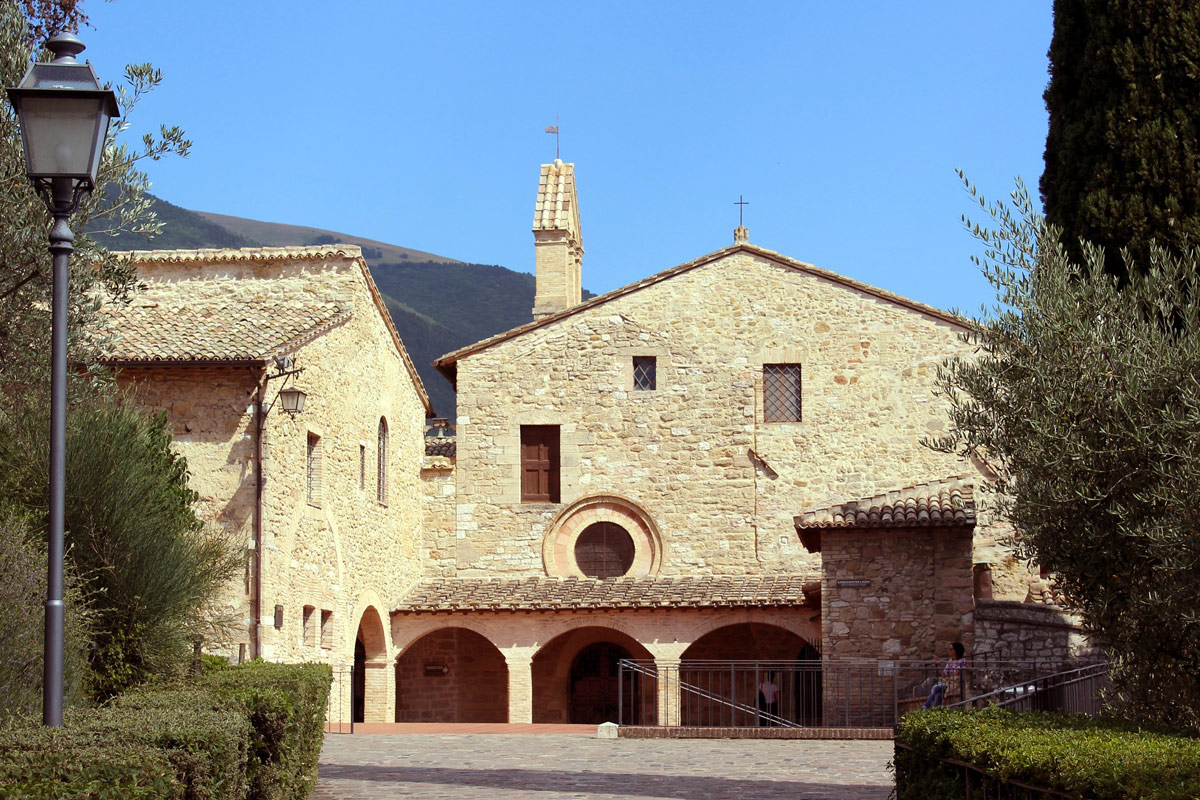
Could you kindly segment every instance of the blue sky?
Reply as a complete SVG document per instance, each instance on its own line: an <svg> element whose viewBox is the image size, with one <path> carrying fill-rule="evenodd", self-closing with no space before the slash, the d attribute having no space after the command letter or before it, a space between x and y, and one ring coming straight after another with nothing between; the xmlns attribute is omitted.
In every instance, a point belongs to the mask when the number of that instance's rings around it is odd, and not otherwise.
<svg viewBox="0 0 1200 800"><path fill-rule="evenodd" d="M543 132L559 116L564 160L576 163L584 243L584 286L605 292L731 243L741 194L752 242L939 307L973 310L994 296L969 259L978 249L959 219L972 208L954 170L960 168L991 197L1007 195L1018 176L1037 189L1047 121L1042 98L1052 21L1049 1L1037 2L605 2L265 2L118 0L88 4L94 29L80 32L101 79L117 79L125 63L151 61L165 73L164 85L139 107L133 127L179 123L196 143L191 157L149 165L155 194L186 208L343 231L470 261L532 271L532 215L539 164L554 159L554 137Z"/></svg>

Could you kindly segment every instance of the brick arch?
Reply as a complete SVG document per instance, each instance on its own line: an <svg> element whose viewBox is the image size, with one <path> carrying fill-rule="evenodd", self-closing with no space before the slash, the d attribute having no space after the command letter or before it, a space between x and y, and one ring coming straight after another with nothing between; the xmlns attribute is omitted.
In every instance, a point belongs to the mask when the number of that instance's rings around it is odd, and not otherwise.
<svg viewBox="0 0 1200 800"><path fill-rule="evenodd" d="M449 627L456 627L476 633L498 648L499 637L496 629L503 626L503 621L465 617L459 617L448 623L444 616L435 617L431 616L412 618L398 615L393 617L392 634L392 643L396 650L396 659L402 657L405 651L423 637L437 630Z"/></svg>
<svg viewBox="0 0 1200 800"><path fill-rule="evenodd" d="M662 565L664 545L661 534L649 514L634 502L616 495L595 495L578 500L559 513L543 540L543 563L547 575L554 577L585 577L574 559L574 547L579 535L595 522L610 522L618 525L628 532L634 543L634 561L627 575L638 577L658 575Z"/></svg>
<svg viewBox="0 0 1200 800"><path fill-rule="evenodd" d="M716 631L741 624L756 623L772 626L783 629L819 649L821 643L820 622L808 620L816 611L805 607L786 613L767 613L751 611L731 612L715 615L707 615L687 631L689 641L694 644L704 637Z"/></svg>
<svg viewBox="0 0 1200 800"><path fill-rule="evenodd" d="M395 662L396 695L394 715L395 722L487 723L508 721L508 669L504 656L493 642L477 631L458 626L442 626L426 632L406 646Z"/></svg>
<svg viewBox="0 0 1200 800"><path fill-rule="evenodd" d="M388 643L380 613L374 605L369 605L361 612L354 643L354 655L351 682L351 706L354 721L367 722L388 722L390 683L386 668L388 661Z"/></svg>
<svg viewBox="0 0 1200 800"><path fill-rule="evenodd" d="M573 693L580 687L573 683L573 669L578 666L577 659L588 650L606 646L619 649L636 659L649 659L653 657L649 650L633 636L609 624L573 624L546 641L533 656L531 667L533 723L567 723L572 721ZM624 693L617 691L615 683L607 687L610 702L615 705L622 698L633 708L640 708L645 716L642 724L654 724L652 717L655 711L651 685L643 681L636 681L627 686Z"/></svg>

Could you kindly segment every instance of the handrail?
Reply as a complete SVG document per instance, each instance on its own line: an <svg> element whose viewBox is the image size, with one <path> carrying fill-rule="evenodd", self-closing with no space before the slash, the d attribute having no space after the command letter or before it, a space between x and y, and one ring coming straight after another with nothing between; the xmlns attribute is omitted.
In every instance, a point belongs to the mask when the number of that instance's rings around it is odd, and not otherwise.
<svg viewBox="0 0 1200 800"><path fill-rule="evenodd" d="M679 689L688 691L691 695L718 703L736 711L755 715L759 718L764 719L779 727L797 728L802 726L787 719L723 696L713 693L684 681L677 677L675 683ZM632 659L621 659L619 666L628 667L631 671L651 677L657 681L660 677L656 667L648 668L644 664ZM669 683L671 679L668 675L665 679ZM737 663L735 662L719 662L723 663Z"/></svg>
<svg viewBox="0 0 1200 800"><path fill-rule="evenodd" d="M1024 681L963 700L946 706L951 709L955 708L978 707L983 704L999 707L1004 707L1028 701L1037 694L1091 680L1106 674L1109 670L1108 663L1096 663ZM992 701L991 698L1005 696L1002 701Z"/></svg>

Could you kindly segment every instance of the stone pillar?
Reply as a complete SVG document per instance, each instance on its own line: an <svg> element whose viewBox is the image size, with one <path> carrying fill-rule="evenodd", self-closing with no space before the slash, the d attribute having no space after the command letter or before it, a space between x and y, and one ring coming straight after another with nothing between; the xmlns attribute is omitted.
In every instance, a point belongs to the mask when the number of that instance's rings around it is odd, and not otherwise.
<svg viewBox="0 0 1200 800"><path fill-rule="evenodd" d="M681 724L680 658L655 658L655 665L658 676L657 685L657 724L661 726L671 725L676 726Z"/></svg>
<svg viewBox="0 0 1200 800"><path fill-rule="evenodd" d="M533 718L532 654L522 651L504 651L508 672L508 723L532 723Z"/></svg>
<svg viewBox="0 0 1200 800"><path fill-rule="evenodd" d="M375 661L364 664L364 722L393 722L395 717L394 678L394 670L387 661Z"/></svg>

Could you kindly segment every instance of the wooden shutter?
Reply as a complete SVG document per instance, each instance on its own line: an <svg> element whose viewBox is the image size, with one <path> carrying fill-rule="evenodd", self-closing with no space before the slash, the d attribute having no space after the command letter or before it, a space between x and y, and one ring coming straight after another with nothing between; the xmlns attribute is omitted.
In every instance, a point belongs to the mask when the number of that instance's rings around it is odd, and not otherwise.
<svg viewBox="0 0 1200 800"><path fill-rule="evenodd" d="M535 426L521 426L521 502L559 502L559 426L537 425Z"/></svg>

